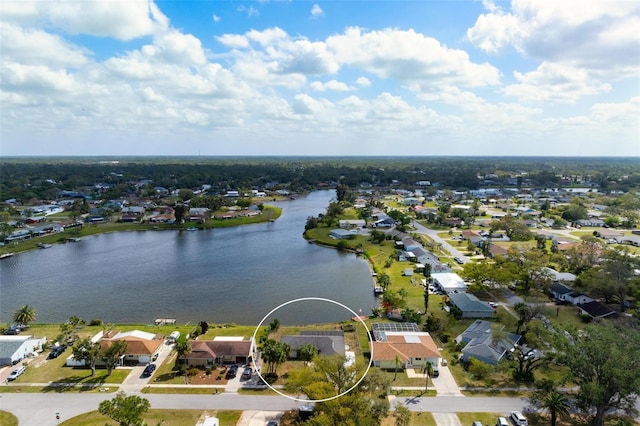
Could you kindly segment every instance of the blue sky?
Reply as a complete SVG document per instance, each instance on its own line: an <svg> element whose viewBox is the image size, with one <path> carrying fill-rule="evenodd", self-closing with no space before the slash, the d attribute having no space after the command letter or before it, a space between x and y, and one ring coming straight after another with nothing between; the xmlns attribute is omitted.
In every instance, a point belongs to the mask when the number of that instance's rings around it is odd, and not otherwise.
<svg viewBox="0 0 640 426"><path fill-rule="evenodd" d="M640 156L640 3L635 1L549 1L545 0L481 1L162 1L132 0L56 1L4 0L0 5L0 155L459 155Z"/></svg>

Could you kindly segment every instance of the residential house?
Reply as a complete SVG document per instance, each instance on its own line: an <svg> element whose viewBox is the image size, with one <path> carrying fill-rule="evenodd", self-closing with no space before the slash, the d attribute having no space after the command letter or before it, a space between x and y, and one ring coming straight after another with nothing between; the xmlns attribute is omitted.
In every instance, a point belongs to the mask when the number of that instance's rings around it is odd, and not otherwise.
<svg viewBox="0 0 640 426"><path fill-rule="evenodd" d="M501 333L501 338L494 338L493 333L493 327L498 326L494 323L482 320L477 320L455 339L459 346L463 346L461 352L462 352L461 359L466 362L471 358L493 365L497 365L520 340L521 336L514 333Z"/></svg>
<svg viewBox="0 0 640 426"><path fill-rule="evenodd" d="M457 292L466 292L467 286L463 279L455 273L433 273L431 276L433 280L434 286L436 288L447 294Z"/></svg>
<svg viewBox="0 0 640 426"><path fill-rule="evenodd" d="M358 235L358 230L356 229L334 229L330 231L330 237L334 239L348 239Z"/></svg>
<svg viewBox="0 0 640 426"><path fill-rule="evenodd" d="M111 346L117 341L126 341L126 352L121 358L120 365L129 364L134 364L143 365L149 363L154 356L158 354L162 347L164 340L163 336L137 330L124 332L116 331L100 332L93 336L91 340L95 343L99 343L101 349L105 349ZM72 355L67 358L66 365L74 367L86 365L84 360L76 360ZM103 365L99 360L96 365Z"/></svg>
<svg viewBox="0 0 640 426"><path fill-rule="evenodd" d="M246 364L255 358L256 350L254 339L246 340L242 337L226 337L220 336L210 340L196 340L190 341L191 348L191 352L181 358L191 367L201 367L209 365L240 364Z"/></svg>
<svg viewBox="0 0 640 426"><path fill-rule="evenodd" d="M571 283L575 281L577 277L574 274L565 272L559 272L551 268L543 267L542 269L543 273L549 277L553 283Z"/></svg>
<svg viewBox="0 0 640 426"><path fill-rule="evenodd" d="M342 228L362 228L366 226L366 224L365 220L339 220L339 227Z"/></svg>
<svg viewBox="0 0 640 426"><path fill-rule="evenodd" d="M138 364L143 365L150 362L154 355L158 354L164 342L164 337L156 334L135 330L125 332L113 331L105 333L102 337L99 342L102 349L106 349L117 341L125 341L127 345L126 352L122 359L123 364Z"/></svg>
<svg viewBox="0 0 640 426"><path fill-rule="evenodd" d="M409 368L419 368L430 362L437 370L441 360L441 355L435 343L429 333L418 331L417 325L413 323L390 324L386 323L373 323L372 328L375 339L372 343L372 361L374 366L384 369ZM400 360L400 365L396 365L396 359Z"/></svg>
<svg viewBox="0 0 640 426"><path fill-rule="evenodd" d="M604 304L600 302L596 301L590 301L590 302L578 304L577 306L579 309L580 315L590 317L591 319L602 318L614 318L618 316L618 314L615 310Z"/></svg>
<svg viewBox="0 0 640 426"><path fill-rule="evenodd" d="M563 283L559 282L555 282L549 287L549 292L551 296L555 301L562 302L567 302L568 295L574 292L573 288Z"/></svg>
<svg viewBox="0 0 640 426"><path fill-rule="evenodd" d="M46 342L46 338L35 338L29 335L0 335L0 366L7 365L12 365L25 358L35 356L42 350L42 345Z"/></svg>
<svg viewBox="0 0 640 426"><path fill-rule="evenodd" d="M301 346L309 344L313 345L318 351L320 355L327 356L339 355L344 356L345 352L344 332L340 330L330 330L326 331L303 331L298 335L286 335L281 337L280 342L288 344L291 349L290 358L296 359L298 350Z"/></svg>
<svg viewBox="0 0 640 426"><path fill-rule="evenodd" d="M584 226L591 227L601 227L605 224L603 220L595 218L592 218L588 219L580 219L575 221L574 226L578 226L580 227Z"/></svg>
<svg viewBox="0 0 640 426"><path fill-rule="evenodd" d="M187 221L198 222L203 223L210 218L211 212L209 208L203 208L205 207L197 208L193 207L188 210Z"/></svg>
<svg viewBox="0 0 640 426"><path fill-rule="evenodd" d="M462 318L490 318L494 316L494 309L486 302L480 301L475 295L466 293L449 293L448 296L450 304L457 307L462 313Z"/></svg>
<svg viewBox="0 0 640 426"><path fill-rule="evenodd" d="M494 257L498 255L505 256L508 252L508 250L504 247L494 244L489 244L488 250L489 252L489 256L493 258Z"/></svg>
<svg viewBox="0 0 640 426"><path fill-rule="evenodd" d="M636 247L640 247L640 236L638 235L627 235L625 236L617 237L616 240L619 244L627 244L632 245Z"/></svg>

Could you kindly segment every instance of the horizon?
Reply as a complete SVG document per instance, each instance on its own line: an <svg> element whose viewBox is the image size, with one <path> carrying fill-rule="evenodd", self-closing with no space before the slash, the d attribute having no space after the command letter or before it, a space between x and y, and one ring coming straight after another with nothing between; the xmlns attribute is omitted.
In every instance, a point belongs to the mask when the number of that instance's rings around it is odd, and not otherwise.
<svg viewBox="0 0 640 426"><path fill-rule="evenodd" d="M640 32L640 3L621 0L602 2L597 0L554 2L550 0L474 1L388 1L365 2L353 1L197 1L193 2L140 0L121 2L102 0L88 2L3 0L0 18L0 132L2 157L67 157L71 156L304 157L492 157L619 158L640 157Z"/></svg>

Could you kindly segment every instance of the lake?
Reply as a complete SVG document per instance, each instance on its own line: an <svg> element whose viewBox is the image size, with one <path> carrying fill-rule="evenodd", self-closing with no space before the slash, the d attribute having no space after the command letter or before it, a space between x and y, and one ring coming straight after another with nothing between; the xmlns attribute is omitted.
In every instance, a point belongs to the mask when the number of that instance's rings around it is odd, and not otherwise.
<svg viewBox="0 0 640 426"><path fill-rule="evenodd" d="M48 249L17 254L0 262L0 319L6 323L20 306L27 304L37 309L37 323L62 322L74 315L86 320L99 319L105 322L150 324L157 318L176 318L178 323L205 321L219 323L257 324L266 314L277 306L293 299L312 297L330 299L345 305L355 312L369 313L375 301L371 274L366 260L351 254L310 244L301 237L307 217L324 213L335 191L316 191L303 198L275 203L284 210L282 216L274 222L236 227L194 231L142 231L122 232L85 237L80 242L55 245ZM287 305L272 315L285 324L306 324L342 321L352 316L348 311L331 303L306 301Z"/></svg>

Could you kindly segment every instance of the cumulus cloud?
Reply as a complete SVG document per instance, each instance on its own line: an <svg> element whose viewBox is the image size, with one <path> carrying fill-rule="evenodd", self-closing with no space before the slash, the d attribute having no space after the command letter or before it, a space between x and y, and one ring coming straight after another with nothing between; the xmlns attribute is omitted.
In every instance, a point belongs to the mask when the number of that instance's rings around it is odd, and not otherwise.
<svg viewBox="0 0 640 426"><path fill-rule="evenodd" d="M500 71L488 63L478 64L471 61L468 54L462 50L448 48L435 39L409 30L386 29L381 31L366 31L356 27L346 29L344 34L329 37L326 42L339 63L359 68L382 78L399 80L416 91L433 90L443 86L453 86L458 85L476 87L498 84Z"/></svg>
<svg viewBox="0 0 640 426"><path fill-rule="evenodd" d="M359 87L363 88L370 87L372 84L370 80L365 77L359 77L356 81L356 85Z"/></svg>
<svg viewBox="0 0 640 426"><path fill-rule="evenodd" d="M312 17L320 17L324 15L324 12L318 4L314 4L311 9L311 13Z"/></svg>
<svg viewBox="0 0 640 426"><path fill-rule="evenodd" d="M548 101L572 103L586 95L594 95L611 90L611 84L601 83L589 77L589 73L585 70L568 65L543 62L536 70L527 73L513 72L518 84L508 85L503 92L508 96L517 98L522 101Z"/></svg>
<svg viewBox="0 0 640 426"><path fill-rule="evenodd" d="M31 24L44 21L53 27L70 34L86 34L101 37L111 37L126 41L139 37L155 34L168 28L168 19L152 0L134 0L114 3L108 0L82 1L72 1L50 0L52 1L20 2L14 1L3 3L3 18L23 23Z"/></svg>
<svg viewBox="0 0 640 426"><path fill-rule="evenodd" d="M510 11L504 11L498 8L489 8L489 13L480 15L474 26L467 30L467 37L470 42L486 52L497 53L510 46L519 52L531 57L551 62L563 62L589 69L596 73L616 77L624 77L636 74L640 69L638 58L638 46L640 42L640 32L636 31L640 24L640 3L631 1L606 1L590 0L553 2L532 0L512 0Z"/></svg>
<svg viewBox="0 0 640 426"><path fill-rule="evenodd" d="M346 83L335 80L331 80L325 83L319 81L315 81L310 83L310 87L314 90L319 91L336 91L340 92L356 90L354 88L347 85Z"/></svg>
<svg viewBox="0 0 640 426"><path fill-rule="evenodd" d="M214 23L217 23L221 21L221 17L215 14L215 13L212 15L212 19Z"/></svg>

